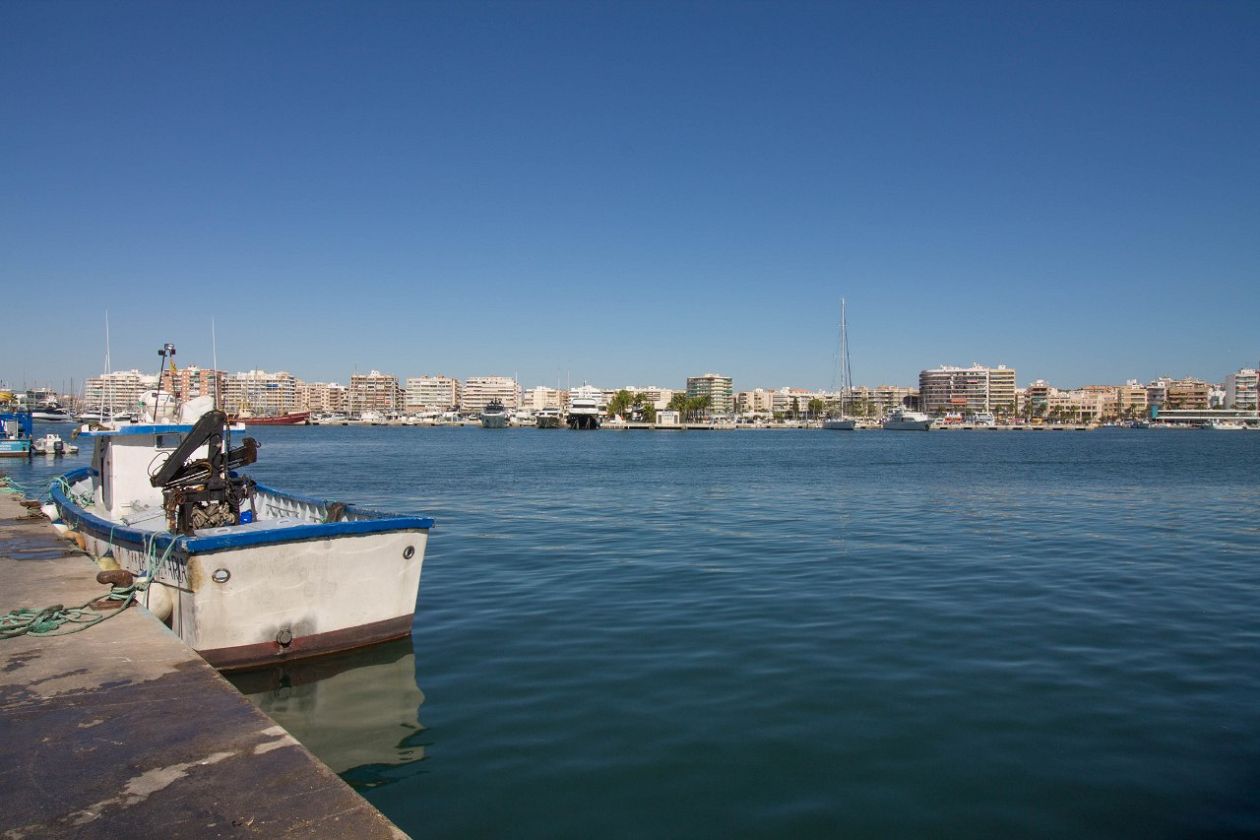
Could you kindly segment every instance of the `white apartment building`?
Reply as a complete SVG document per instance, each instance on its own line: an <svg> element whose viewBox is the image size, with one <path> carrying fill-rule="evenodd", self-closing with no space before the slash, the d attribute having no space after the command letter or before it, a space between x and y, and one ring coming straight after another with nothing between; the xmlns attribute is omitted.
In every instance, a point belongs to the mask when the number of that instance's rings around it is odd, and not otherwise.
<svg viewBox="0 0 1260 840"><path fill-rule="evenodd" d="M994 369L974 363L970 368L946 366L922 370L919 377L920 406L923 411L929 413L957 412L974 414L1007 411L1014 412L1016 405L1015 369L1001 365Z"/></svg>
<svg viewBox="0 0 1260 840"><path fill-rule="evenodd" d="M156 374L144 374L134 369L127 371L116 371L87 379L85 384L84 403L86 410L99 411L103 406L105 410L117 413L133 411L138 406L140 393L157 388L158 378Z"/></svg>
<svg viewBox="0 0 1260 840"><path fill-rule="evenodd" d="M500 401L509 412L520 407L521 397L521 389L513 377L487 376L485 377L470 377L464 381L460 403L460 412L466 415L478 415L489 402L496 399Z"/></svg>
<svg viewBox="0 0 1260 840"><path fill-rule="evenodd" d="M687 378L687 397L691 398L708 396L710 400L709 412L714 415L728 415L734 412L734 398L732 378L714 373L706 373L700 376Z"/></svg>
<svg viewBox="0 0 1260 840"><path fill-rule="evenodd" d="M785 387L772 393L772 412L782 414L796 414L805 415L809 410L809 405L812 400L818 400L827 401L828 393L821 391L811 391L807 389Z"/></svg>
<svg viewBox="0 0 1260 840"><path fill-rule="evenodd" d="M1257 370L1244 368L1234 373L1227 374L1225 382L1225 408L1255 411L1258 409L1258 378L1260 374Z"/></svg>
<svg viewBox="0 0 1260 840"><path fill-rule="evenodd" d="M461 386L459 380L441 374L434 376L411 377L406 380L405 409L407 413L438 412L449 412L459 406L461 397Z"/></svg>
<svg viewBox="0 0 1260 840"><path fill-rule="evenodd" d="M248 412L254 415L272 415L292 412L299 407L298 380L292 374L285 371L271 372L260 370L252 370L247 372L238 372L223 378L223 394L220 403L224 411L231 414Z"/></svg>
<svg viewBox="0 0 1260 840"><path fill-rule="evenodd" d="M774 392L764 389L758 388L751 391L740 392L736 399L737 411L741 414L755 414L770 415L774 410L773 404Z"/></svg>
<svg viewBox="0 0 1260 840"><path fill-rule="evenodd" d="M548 408L563 410L567 404L567 393L559 389L542 386L537 386L523 392L521 407L535 413Z"/></svg>

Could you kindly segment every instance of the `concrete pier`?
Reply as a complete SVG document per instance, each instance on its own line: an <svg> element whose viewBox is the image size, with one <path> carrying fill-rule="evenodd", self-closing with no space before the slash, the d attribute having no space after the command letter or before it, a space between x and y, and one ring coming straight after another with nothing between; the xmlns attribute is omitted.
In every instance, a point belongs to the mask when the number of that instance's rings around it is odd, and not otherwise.
<svg viewBox="0 0 1260 840"><path fill-rule="evenodd" d="M143 608L133 607L83 632L57 637L22 636L0 642L0 838L238 837L395 838L407 836L248 700ZM0 494L0 613L21 607L78 606L107 592L95 579L96 565L72 544L58 537L45 518L33 518L13 496Z"/></svg>

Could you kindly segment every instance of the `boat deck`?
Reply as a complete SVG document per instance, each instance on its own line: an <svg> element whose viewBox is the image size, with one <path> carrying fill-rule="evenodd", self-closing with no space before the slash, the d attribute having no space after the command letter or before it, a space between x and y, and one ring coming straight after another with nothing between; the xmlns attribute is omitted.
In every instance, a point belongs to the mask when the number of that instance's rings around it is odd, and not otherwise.
<svg viewBox="0 0 1260 840"><path fill-rule="evenodd" d="M0 642L0 736L8 758L0 772L0 835L18 837L261 837L394 838L406 836L142 608L132 608L86 631L60 637L21 637ZM53 532L46 520L25 518L26 511L14 498L0 494L0 591L5 592L5 610L59 603L78 606L104 591L95 581L96 565Z"/></svg>

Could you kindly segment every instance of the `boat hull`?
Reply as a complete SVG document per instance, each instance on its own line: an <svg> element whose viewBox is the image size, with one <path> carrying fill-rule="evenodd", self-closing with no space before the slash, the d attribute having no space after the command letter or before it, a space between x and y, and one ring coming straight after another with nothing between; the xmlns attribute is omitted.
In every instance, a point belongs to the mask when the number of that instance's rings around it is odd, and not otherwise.
<svg viewBox="0 0 1260 840"><path fill-rule="evenodd" d="M856 430L856 421L852 419L827 419L823 421L822 429L830 430L851 431Z"/></svg>
<svg viewBox="0 0 1260 840"><path fill-rule="evenodd" d="M886 430L899 431L930 431L932 427L932 421L896 420L898 421L887 421L883 424L882 428Z"/></svg>
<svg viewBox="0 0 1260 840"><path fill-rule="evenodd" d="M496 414L490 415L482 414L480 419L483 427L495 429L500 428L506 428L508 425L508 418L506 414Z"/></svg>
<svg viewBox="0 0 1260 840"><path fill-rule="evenodd" d="M600 419L598 415L590 414L580 414L570 413L567 418L567 422L570 428L577 430L597 430L600 426Z"/></svg>
<svg viewBox="0 0 1260 840"><path fill-rule="evenodd" d="M310 412L296 412L282 415L249 417L232 416L228 418L231 423L243 423L247 426L270 425L302 425L309 424Z"/></svg>
<svg viewBox="0 0 1260 840"><path fill-rule="evenodd" d="M22 438L24 439L0 439L0 457L28 457L31 453L31 440Z"/></svg>
<svg viewBox="0 0 1260 840"><path fill-rule="evenodd" d="M535 421L536 427L540 429L557 429L561 427L562 421L559 416L538 416Z"/></svg>
<svg viewBox="0 0 1260 840"><path fill-rule="evenodd" d="M169 625L176 634L214 666L224 670L247 669L348 650L408 635L415 608L430 519L408 517L355 519L333 522L295 521L303 506L319 506L325 503L265 490L259 494L258 524L199 530L194 537L174 536L165 531L145 531L100 518L77 503L91 483L70 481L70 495L59 485L51 493L62 521L82 535L86 551L98 558L108 555L121 567L138 575L157 567L146 604L170 604ZM288 518L295 520L291 526L256 527Z"/></svg>

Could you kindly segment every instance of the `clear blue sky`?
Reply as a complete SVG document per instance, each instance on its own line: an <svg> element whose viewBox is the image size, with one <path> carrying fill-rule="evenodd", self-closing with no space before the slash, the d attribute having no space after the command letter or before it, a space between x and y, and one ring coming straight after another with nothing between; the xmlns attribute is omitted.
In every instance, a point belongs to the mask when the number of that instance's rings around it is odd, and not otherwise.
<svg viewBox="0 0 1260 840"><path fill-rule="evenodd" d="M848 298L852 363L856 382L912 384L924 366L1004 363L1063 386L1172 374L1218 379L1260 359L1260 2L915 2L109 3L7 1L0 8L0 379L61 387L102 370L105 310L110 309L113 367L156 371L161 343L175 342L180 363L210 365L210 321L216 321L220 368L288 370L305 379L346 381L353 370L457 375L518 374L524 384L673 385L707 370L734 376L736 388L831 385L840 297Z"/></svg>

